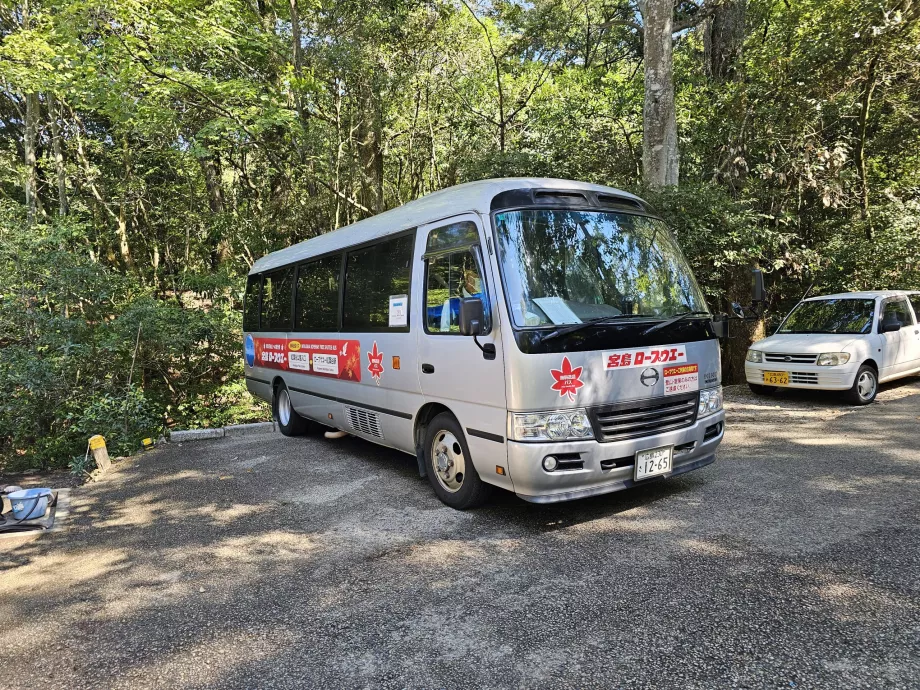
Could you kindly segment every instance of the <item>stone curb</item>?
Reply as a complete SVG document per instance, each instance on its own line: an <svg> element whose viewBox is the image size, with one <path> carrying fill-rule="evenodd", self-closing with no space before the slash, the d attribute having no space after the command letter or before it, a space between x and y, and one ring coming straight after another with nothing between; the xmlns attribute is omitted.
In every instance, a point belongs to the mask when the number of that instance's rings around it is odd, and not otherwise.
<svg viewBox="0 0 920 690"><path fill-rule="evenodd" d="M275 422L270 422L233 425L221 428L189 430L175 430L170 432L167 440L171 443L180 443L213 439L229 436L243 436L253 434L271 433L275 431Z"/></svg>

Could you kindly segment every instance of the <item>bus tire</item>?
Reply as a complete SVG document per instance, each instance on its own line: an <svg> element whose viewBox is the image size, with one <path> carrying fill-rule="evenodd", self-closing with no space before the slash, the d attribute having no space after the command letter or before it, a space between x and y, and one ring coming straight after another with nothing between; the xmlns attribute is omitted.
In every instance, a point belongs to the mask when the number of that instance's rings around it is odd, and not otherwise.
<svg viewBox="0 0 920 690"><path fill-rule="evenodd" d="M425 438L425 459L427 463L427 476L438 498L447 505L458 510L467 510L481 505L488 497L491 492L492 487L481 480L472 462L466 440L459 423L452 414L445 412L434 417L427 426Z"/></svg>
<svg viewBox="0 0 920 690"><path fill-rule="evenodd" d="M764 396L771 395L776 392L776 387L761 384L757 384L749 383L749 388L753 394Z"/></svg>
<svg viewBox="0 0 920 690"><path fill-rule="evenodd" d="M286 436L300 436L306 434L309 429L309 423L295 411L286 385L282 382L276 389L273 399L273 415L282 434Z"/></svg>
<svg viewBox="0 0 920 690"><path fill-rule="evenodd" d="M853 386L846 392L845 397L851 404L859 406L871 404L875 399L878 391L878 374L874 367L864 363L858 370L854 380Z"/></svg>

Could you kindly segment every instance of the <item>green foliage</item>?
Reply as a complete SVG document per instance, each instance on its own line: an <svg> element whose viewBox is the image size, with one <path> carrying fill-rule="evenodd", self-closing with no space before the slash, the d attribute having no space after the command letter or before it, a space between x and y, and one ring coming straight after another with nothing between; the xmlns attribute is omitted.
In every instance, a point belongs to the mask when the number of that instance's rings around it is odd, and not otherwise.
<svg viewBox="0 0 920 690"><path fill-rule="evenodd" d="M247 268L260 256L450 185L493 175L567 176L637 190L642 171L643 43L634 1L474 2L343 1L241 2L237 0L33 0L0 6L0 387L0 461L14 467L63 465L82 452L87 432L103 433L120 453L167 425L214 425L265 418L267 410L248 396L241 381L239 298ZM916 254L920 191L920 4L842 0L733 0L715 4L713 20L676 35L674 64L680 145L680 189L646 194L674 228L714 309L746 299L751 264L767 271L772 314L780 314L814 281L816 291L879 287L920 288ZM694 10L681 3L678 20Z"/></svg>

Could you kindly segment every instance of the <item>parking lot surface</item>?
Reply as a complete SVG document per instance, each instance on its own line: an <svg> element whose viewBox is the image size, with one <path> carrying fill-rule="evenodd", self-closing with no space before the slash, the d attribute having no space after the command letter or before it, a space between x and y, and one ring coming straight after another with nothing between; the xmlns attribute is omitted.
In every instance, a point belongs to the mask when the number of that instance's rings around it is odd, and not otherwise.
<svg viewBox="0 0 920 690"><path fill-rule="evenodd" d="M883 390L878 402L866 408L848 408L831 396L796 394L758 400L738 388L728 396L728 431L715 464L693 473L628 491L573 503L537 507L500 493L484 509L463 513L444 507L416 471L415 459L353 438L336 441L266 435L168 446L124 462L104 481L74 490L67 528L14 546L0 544L0 666L6 687L247 687L529 687L806 687L917 687L920 664L920 383L915 379Z"/></svg>

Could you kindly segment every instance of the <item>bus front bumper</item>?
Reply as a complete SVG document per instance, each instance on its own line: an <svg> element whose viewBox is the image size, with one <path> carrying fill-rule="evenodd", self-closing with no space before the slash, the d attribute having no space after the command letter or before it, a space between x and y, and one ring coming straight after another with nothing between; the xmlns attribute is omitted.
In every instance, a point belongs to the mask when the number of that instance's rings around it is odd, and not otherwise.
<svg viewBox="0 0 920 690"><path fill-rule="evenodd" d="M716 448L724 436L724 410L697 421L693 426L653 436L617 442L601 443L594 441L572 441L560 443L524 443L508 441L509 472L517 495L524 500L537 503L547 503L571 500L617 491L647 484L696 469L714 462ZM635 465L634 459L637 451L674 445L672 470L665 474L637 481L634 479ZM551 455L566 458L566 464L574 465L574 469L558 469L549 473L543 467L543 459Z"/></svg>

